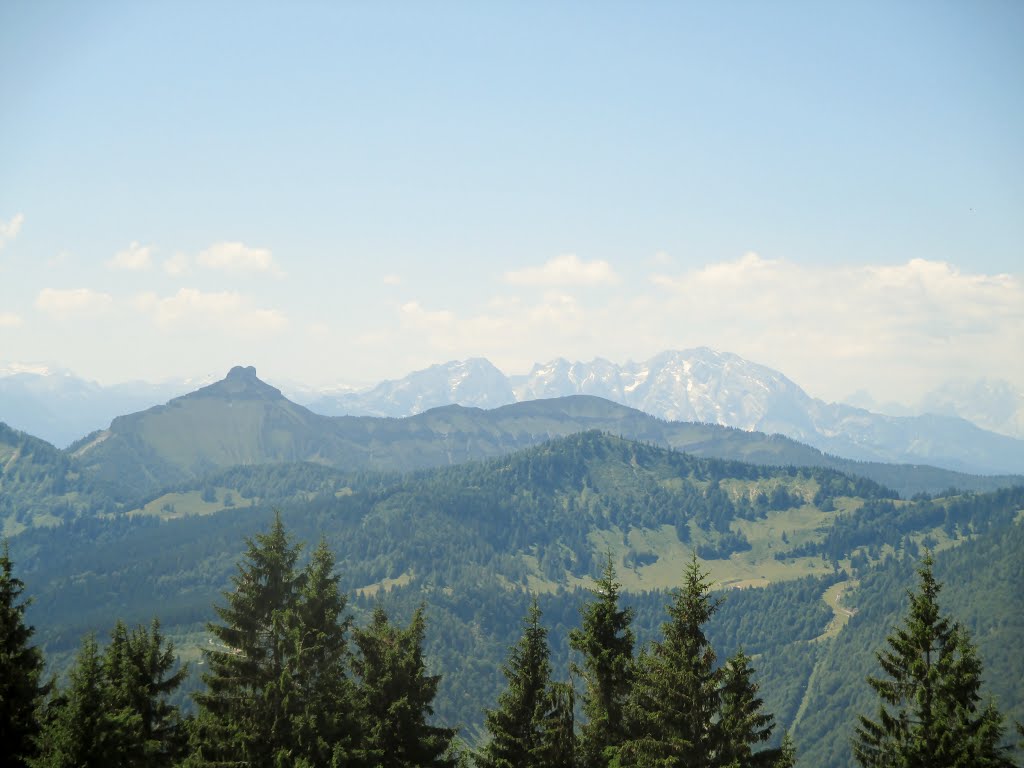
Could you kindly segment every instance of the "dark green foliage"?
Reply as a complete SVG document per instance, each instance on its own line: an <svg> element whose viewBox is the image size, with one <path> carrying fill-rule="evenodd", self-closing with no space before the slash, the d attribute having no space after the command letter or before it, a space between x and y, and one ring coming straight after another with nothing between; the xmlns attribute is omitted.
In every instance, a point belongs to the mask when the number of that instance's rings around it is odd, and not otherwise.
<svg viewBox="0 0 1024 768"><path fill-rule="evenodd" d="M44 664L42 654L38 648L29 644L35 629L25 623L26 602L21 599L24 588L22 581L13 575L13 566L5 539L0 556L0 751L14 768L25 765L27 758L35 753L34 738L39 730L37 711L50 686L41 683Z"/></svg>
<svg viewBox="0 0 1024 768"><path fill-rule="evenodd" d="M355 717L353 711L353 687L348 673L352 661L346 636L352 622L344 614L347 598L338 588L334 556L322 539L307 567L297 609L297 626L292 630L295 647L295 693L300 704L294 719L294 734L298 752L314 766L329 765L333 759L340 761L353 750L356 734Z"/></svg>
<svg viewBox="0 0 1024 768"><path fill-rule="evenodd" d="M188 673L187 667L183 666L176 670L178 663L173 644L163 637L158 620L154 620L148 629L139 626L130 631L119 620L116 624L104 656L105 672L110 692L110 705L116 710L128 710L139 717L138 742L132 746L134 764L154 767L171 766L182 753L185 745L184 726L177 709L168 702L168 697L181 685Z"/></svg>
<svg viewBox="0 0 1024 768"><path fill-rule="evenodd" d="M574 669L582 677L585 687L582 702L586 721L580 729L580 755L584 765L599 768L607 765L625 738L623 711L632 684L634 635L630 626L634 613L633 609L619 607L620 584L616 583L613 561L609 554L604 571L592 590L593 598L581 611L582 626L569 632L570 647L583 657L582 665Z"/></svg>
<svg viewBox="0 0 1024 768"><path fill-rule="evenodd" d="M90 635L84 639L71 671L68 688L51 703L44 728L39 738L40 756L30 762L36 768L126 768L140 764L142 757L142 716L127 706L119 706L115 692L105 671L104 662L94 637Z"/></svg>
<svg viewBox="0 0 1024 768"><path fill-rule="evenodd" d="M291 542L278 515L268 534L259 534L249 542L245 560L233 580L235 590L223 593L227 605L215 607L222 623L207 626L220 646L204 652L210 671L202 675L208 689L195 696L200 709L193 762L198 765L238 761L269 768L281 757L291 753L295 745L293 716L296 712L293 638L296 623L294 613L302 585L295 566L299 550Z"/></svg>
<svg viewBox="0 0 1024 768"><path fill-rule="evenodd" d="M993 704L982 705L980 693L982 664L964 627L940 614L937 599L941 586L933 576L933 559L927 555L920 566L918 591L910 594L910 610L905 622L888 636L889 648L878 652L877 658L885 677L868 676L868 682L882 700L876 721L861 715L852 748L859 763L869 768L898 765L910 768L952 768L956 766L1011 766L1005 749L999 745L1003 734L1002 717Z"/></svg>
<svg viewBox="0 0 1024 768"><path fill-rule="evenodd" d="M485 713L485 723L488 739L477 760L481 768L558 768L571 766L571 750L565 733L571 729L572 700L563 687L553 687L551 681L550 651L547 639L547 629L540 623L541 611L535 597L523 622L522 637L510 650L503 670L508 685L498 698L497 707Z"/></svg>
<svg viewBox="0 0 1024 768"><path fill-rule="evenodd" d="M739 651L722 667L716 667L716 654L703 631L722 603L710 596L710 581L694 555L684 574L684 582L667 609L670 618L662 626L662 637L639 655L636 677L626 709L628 736L619 751L617 766L644 768L662 767L753 768L757 766L780 766L792 763L792 746L754 751L771 738L775 718L764 711L748 656Z"/></svg>
<svg viewBox="0 0 1024 768"><path fill-rule="evenodd" d="M831 642L820 647L820 659L804 716L797 724L781 717L781 710L775 710L781 722L791 728L800 748L802 765L848 767L856 765L850 744L858 714L876 713L879 698L864 681L867 676L879 672L876 651L886 645L886 637L910 612L908 589L915 588L919 580L913 559L888 559L860 577L860 587L843 603L857 609L846 628ZM1019 587L1024 581L1024 525L1016 523L935 554L934 576L944 583L941 606L968 628L985 663L984 702L992 697L1002 711L1015 721L1024 717L1024 698L1020 682L1024 679L1024 655L1021 651L1021 640L1024 636L1024 592ZM772 697L778 676L764 678L766 699ZM1016 760L1021 763L1024 750L1017 751Z"/></svg>
<svg viewBox="0 0 1024 768"><path fill-rule="evenodd" d="M685 766L696 768L715 765L721 738L717 717L720 710L720 673L716 668L716 654L704 634L703 627L717 610L718 602L710 596L710 582L694 556L684 574L684 582L667 608L669 619L662 625L662 638L639 656L636 679L626 711L631 735L620 750L621 766Z"/></svg>
<svg viewBox="0 0 1024 768"><path fill-rule="evenodd" d="M358 680L355 697L360 725L361 739L352 764L369 768L453 768L456 763L450 755L455 730L432 725L427 721L433 713L432 705L441 676L427 674L422 648L425 630L423 608L418 609L407 629L400 629L390 623L384 610L378 607L368 627L355 630L354 638L360 652L353 664Z"/></svg>
<svg viewBox="0 0 1024 768"><path fill-rule="evenodd" d="M44 441L13 429L0 421L0 527L6 519L20 525L33 526L36 515L50 515L62 521L72 520L84 510L93 513L114 511L117 505L94 483L80 475L75 461L67 451L62 451Z"/></svg>
<svg viewBox="0 0 1024 768"><path fill-rule="evenodd" d="M960 535L984 533L993 528L1003 528L1012 523L1017 511L1024 506L1024 486L1017 486L983 494L968 493L941 499L920 499L908 505L896 507L892 500L870 500L853 513L837 516L822 542L809 544L792 550L789 554L820 554L834 561L848 557L859 548L880 548L884 543L895 544L903 539L908 533L942 527L951 538Z"/></svg>
<svg viewBox="0 0 1024 768"><path fill-rule="evenodd" d="M81 518L56 530L30 530L11 540L20 570L36 598L28 614L55 670L61 671L83 631L110 625L112 610L131 623L147 620L157 604L168 633L198 632L209 618L218 590L228 585L245 536L266 528L273 515L263 501L278 495L288 500L282 516L300 540L325 536L343 564L345 587L352 590L400 576L399 586L353 597L352 610L361 625L379 599L398 626L405 626L425 599L430 621L423 652L443 678L434 703L440 725L464 725L467 741L477 741L484 702L494 702L503 686L501 659L518 634L527 599L521 591L537 560L552 581L563 584L599 570L603 558L590 558L594 531L670 524L684 540L692 525L703 526L703 537L717 541L726 522L769 514L770 489L782 484L806 503L815 482L837 498L857 494L857 481L824 472L736 467L737 476L768 488L764 503L724 494L732 465L675 454L598 435L584 435L493 462L403 476L368 473L353 475L307 464L236 468L205 482L247 500L229 513L177 520ZM706 625L705 635L722 660L742 645L756 660L760 693L782 727L793 727L806 766L846 766L851 762L847 724L873 707L858 690L887 629L895 622L905 567L897 558L862 566L859 593L850 591L843 604L860 610L834 641L807 643L822 632L832 613L820 598L826 587L845 574L734 591ZM1022 594L1008 585L1024 583L1016 499L1012 493L888 506L869 502L862 529L877 552L888 542L911 555L938 508L962 541L937 558L937 573L945 575L950 606L971 628L989 673L990 692L1013 718L1022 719L1020 638L1024 636ZM549 626L553 678L567 678L568 630L578 624L578 606L592 596L581 589L542 593L539 602ZM665 594L623 594L623 604L637 609L632 626L641 644L656 636ZM807 703L795 728L792 724L807 691ZM845 515L828 515L828 523L846 519Z"/></svg>
<svg viewBox="0 0 1024 768"><path fill-rule="evenodd" d="M764 703L758 694L759 686L753 679L753 670L750 665L750 658L740 650L725 665L722 676L720 721L721 749L718 765L742 768L758 766L774 766L784 750L763 750L755 752L754 747L762 745L770 739L774 726L774 717L763 710Z"/></svg>

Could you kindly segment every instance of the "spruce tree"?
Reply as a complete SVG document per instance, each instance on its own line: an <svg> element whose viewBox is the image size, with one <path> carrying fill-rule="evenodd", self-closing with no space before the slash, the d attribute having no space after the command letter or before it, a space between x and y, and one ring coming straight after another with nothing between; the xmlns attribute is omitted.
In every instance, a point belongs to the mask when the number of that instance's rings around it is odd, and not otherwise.
<svg viewBox="0 0 1024 768"><path fill-rule="evenodd" d="M721 672L715 667L716 655L701 628L718 609L719 602L710 597L710 583L694 555L685 572L683 587L675 591L673 601L668 607L669 620L662 625L662 639L640 655L636 678L627 708L630 736L620 750L621 766L684 766L694 768L717 765L721 738L719 725Z"/></svg>
<svg viewBox="0 0 1024 768"><path fill-rule="evenodd" d="M592 592L595 599L581 609L582 626L569 633L570 648L583 655L582 665L574 665L574 671L585 680L582 708L587 721L581 728L579 749L581 762L589 768L605 768L626 737L623 714L632 683L634 636L631 626L633 609L619 607L620 584L616 582L612 557L608 555L605 567Z"/></svg>
<svg viewBox="0 0 1024 768"><path fill-rule="evenodd" d="M344 615L347 599L339 590L334 556L322 539L307 567L296 612L298 620L294 633L297 696L301 702L294 726L298 750L311 765L326 766L333 760L342 764L355 747L356 727L353 706L353 685L348 675L351 659L347 635L352 621Z"/></svg>
<svg viewBox="0 0 1024 768"><path fill-rule="evenodd" d="M853 743L854 756L866 768L897 766L908 768L934 768L1008 766L1012 764L1000 742L1003 733L1002 718L992 703L982 706L980 693L982 664L966 630L962 626L941 614L937 598L942 586L933 576L933 560L929 553L918 568L919 583L917 592L908 592L910 599L909 616L887 637L888 647L876 655L885 677L868 676L868 682L881 699L876 721L860 715Z"/></svg>
<svg viewBox="0 0 1024 768"><path fill-rule="evenodd" d="M94 636L90 635L83 640L70 674L69 686L54 701L39 739L40 755L29 762L35 768L127 768L144 764L138 750L142 731L141 716L129 707L120 706L105 674L104 663Z"/></svg>
<svg viewBox="0 0 1024 768"><path fill-rule="evenodd" d="M577 764L577 738L575 732L575 691L569 682L552 682L549 686L546 695L546 705L543 717L543 742L542 757L540 763L548 768L574 768Z"/></svg>
<svg viewBox="0 0 1024 768"><path fill-rule="evenodd" d="M110 687L112 704L116 708L130 710L140 716L138 742L131 747L137 764L156 767L172 765L180 755L184 747L185 736L183 723L177 708L168 702L167 697L179 687L189 673L185 664L179 667L173 644L162 635L159 621L154 619L149 628L139 626L130 631L119 620L111 634L111 641L104 654L105 674Z"/></svg>
<svg viewBox="0 0 1024 768"><path fill-rule="evenodd" d="M24 583L13 576L13 565L10 559L7 541L4 540L0 557L0 754L5 755L12 768L21 768L35 752L35 739L39 730L38 711L50 686L41 682L44 665L42 653L38 648L29 644L35 629L25 623L24 616L29 601L21 599L24 589Z"/></svg>
<svg viewBox="0 0 1024 768"><path fill-rule="evenodd" d="M202 676L208 689L194 696L200 709L193 735L193 752L188 765L246 764L258 768L271 768L280 759L296 753L293 728L300 703L296 694L292 647L296 623L295 610L302 587L302 578L295 568L299 547L291 543L278 514L269 532L249 540L244 562L239 564L232 591L223 593L227 605L214 607L223 623L207 625L221 647L203 652L210 670Z"/></svg>
<svg viewBox="0 0 1024 768"><path fill-rule="evenodd" d="M353 664L357 676L356 707L361 723L360 742L351 764L368 768L454 768L456 761L451 755L455 730L429 724L440 676L427 674L422 648L425 632L424 610L422 606L415 612L409 627L403 630L391 624L383 608L378 605L368 626L354 631L354 639L359 652Z"/></svg>
<svg viewBox="0 0 1024 768"><path fill-rule="evenodd" d="M721 739L720 752L717 761L719 765L748 768L776 766L784 753L784 749L766 749L754 752L754 747L770 740L774 725L774 716L763 711L763 701L758 694L758 685L753 679L754 670L750 666L750 659L740 649L725 665L722 677L720 727Z"/></svg>
<svg viewBox="0 0 1024 768"><path fill-rule="evenodd" d="M541 624L541 611L534 597L523 623L523 633L517 644L510 649L509 657L503 668L508 687L499 696L497 708L485 712L485 727L490 737L477 758L481 768L553 768L566 765L565 760L571 760L566 743L566 719L572 716L564 688L553 688L551 681L550 652L547 640L547 631Z"/></svg>

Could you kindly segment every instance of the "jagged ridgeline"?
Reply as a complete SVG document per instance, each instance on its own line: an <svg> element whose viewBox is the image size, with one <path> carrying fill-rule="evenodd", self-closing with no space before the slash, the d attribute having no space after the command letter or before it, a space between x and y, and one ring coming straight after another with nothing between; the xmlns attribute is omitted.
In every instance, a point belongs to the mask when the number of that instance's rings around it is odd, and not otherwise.
<svg viewBox="0 0 1024 768"><path fill-rule="evenodd" d="M348 473L312 463L236 467L148 495L128 512L79 519L54 530L27 530L12 540L12 554L35 601L29 612L50 659L59 664L89 630L105 631L115 619L146 623L156 613L185 656L194 660L208 641L204 628L243 551L245 538L268 527L276 506L296 538L312 543L322 536L337 555L344 588L352 593L358 624L379 600L402 622L420 602L427 600L427 653L433 667L444 675L437 703L438 716L473 737L502 684L500 663L516 636L531 592L537 593L552 640L554 669L565 671L569 657L566 635L607 552L612 554L629 602L637 607L636 627L641 639L653 637L664 616L667 589L676 587L691 551L697 550L727 600L707 631L723 660L742 647L753 656L765 699L782 728L819 729L811 696L824 679L823 662L854 606L873 604L869 575L928 545L955 552L959 543L1003 535L1024 505L1024 491L906 501L877 483L822 468L774 468L691 455L589 431L489 461L402 474L372 472ZM1003 681L1021 679L1014 654L1001 657L993 674ZM852 668L839 686L861 686L864 676ZM995 602L990 613L1001 621L1003 603ZM981 562L962 583L991 566Z"/></svg>
<svg viewBox="0 0 1024 768"><path fill-rule="evenodd" d="M502 456L555 438L593 429L709 457L733 459L771 465L821 466L872 478L906 496L922 491L933 492L952 487L989 490L1007 484L1007 478L980 477L928 467L851 461L830 456L792 439L708 424L669 422L595 396L578 396L522 402L490 410L452 406L437 408L408 418L330 417L319 415L285 398L279 390L260 380L253 368L236 367L221 381L148 410L116 418L108 429L91 434L67 448L79 471L110 496L126 504L169 485L196 480L218 470L240 465L307 461L346 470L407 471Z"/></svg>

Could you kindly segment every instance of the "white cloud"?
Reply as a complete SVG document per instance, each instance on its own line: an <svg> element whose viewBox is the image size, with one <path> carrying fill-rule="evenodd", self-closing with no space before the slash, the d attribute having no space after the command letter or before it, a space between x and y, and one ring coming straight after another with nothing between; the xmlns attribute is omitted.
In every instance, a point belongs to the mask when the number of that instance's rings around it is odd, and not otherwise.
<svg viewBox="0 0 1024 768"><path fill-rule="evenodd" d="M92 314L109 308L114 301L110 294L95 291L87 288L69 289L60 289L44 288L39 293L35 302L35 307L39 310L52 315L66 316L72 314Z"/></svg>
<svg viewBox="0 0 1024 768"><path fill-rule="evenodd" d="M21 326L23 322L22 318L17 314L9 312L0 312L0 328L16 328Z"/></svg>
<svg viewBox="0 0 1024 768"><path fill-rule="evenodd" d="M271 251L267 249L249 247L240 242L221 242L211 246L199 254L197 260L200 265L207 268L231 272L262 272L283 278L284 274L274 262Z"/></svg>
<svg viewBox="0 0 1024 768"><path fill-rule="evenodd" d="M151 254L153 250L151 246L143 246L134 240L126 249L120 251L110 260L106 262L109 269L136 271L148 269L151 265Z"/></svg>
<svg viewBox="0 0 1024 768"><path fill-rule="evenodd" d="M191 261L188 255L182 252L178 252L163 262L163 269L168 275L175 276L181 276L191 273Z"/></svg>
<svg viewBox="0 0 1024 768"><path fill-rule="evenodd" d="M390 286L398 285L402 282L401 277L397 274L392 273L384 276L383 279L383 284Z"/></svg>
<svg viewBox="0 0 1024 768"><path fill-rule="evenodd" d="M814 267L748 253L735 260L707 264L688 271L653 275L647 288L635 293L595 296L563 290L546 291L540 296L502 295L466 311L411 301L397 307L396 324L364 335L366 339L384 339L394 359L402 359L409 370L447 359L484 355L508 373L525 373L532 364L560 356L585 360L600 356L614 361L643 360L661 351L705 345L732 352L780 370L814 395L835 401L863 387L882 399L913 401L948 378L964 373L1006 379L1024 387L1024 284L1017 276L973 274L943 262L916 259L897 265Z"/></svg>
<svg viewBox="0 0 1024 768"><path fill-rule="evenodd" d="M742 354L780 369L816 394L837 398L864 386L881 397L910 399L961 369L1024 380L1024 362L1010 351L1024 349L1024 285L1017 276L968 274L949 264L917 258L900 265L809 267L784 260L766 260L752 253L735 261L713 264L679 275L655 275L651 281L664 290L656 310L665 320L685 329L688 338Z"/></svg>
<svg viewBox="0 0 1024 768"><path fill-rule="evenodd" d="M288 325L287 317L279 310L254 307L249 299L235 292L205 292L189 288L183 288L171 296L161 297L153 293L146 293L136 296L132 303L136 309L151 316L158 327L165 330L184 328L192 330L225 330L249 333L267 333L281 330Z"/></svg>
<svg viewBox="0 0 1024 768"><path fill-rule="evenodd" d="M0 220L0 250L2 250L6 245L17 237L24 221L24 215L21 213L17 213L6 223Z"/></svg>
<svg viewBox="0 0 1024 768"><path fill-rule="evenodd" d="M489 302L482 312L462 316L450 310L425 309L417 300L399 306L397 330L390 333L380 331L366 335L365 341L386 344L408 351L413 365L424 366L438 362L439 355L449 359L457 357L486 356L499 365L507 365L511 371L524 370L537 360L564 354L566 349L579 349L581 344L604 341L600 336L591 337L588 325L602 310L592 314L573 297L563 293L548 292L536 300L525 301L517 297L498 297Z"/></svg>
<svg viewBox="0 0 1024 768"><path fill-rule="evenodd" d="M517 285L561 286L572 285L612 284L618 281L618 277L608 262L601 260L584 262L575 254L564 254L549 259L542 267L529 267L521 270L505 272L503 278L506 283Z"/></svg>

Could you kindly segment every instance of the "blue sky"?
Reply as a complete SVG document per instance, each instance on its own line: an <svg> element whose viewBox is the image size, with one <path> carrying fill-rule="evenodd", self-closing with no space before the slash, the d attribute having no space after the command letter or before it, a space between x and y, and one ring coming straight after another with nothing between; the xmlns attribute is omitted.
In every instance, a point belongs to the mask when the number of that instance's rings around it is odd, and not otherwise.
<svg viewBox="0 0 1024 768"><path fill-rule="evenodd" d="M0 360L50 361L104 382L224 373L232 364L255 364L263 378L325 384L370 382L450 359L484 355L510 374L552 357L644 359L663 349L710 345L778 368L816 395L835 400L858 389L907 402L954 375L988 376L1024 385L1024 9L1020 2L783 3L52 3L0 4Z"/></svg>

